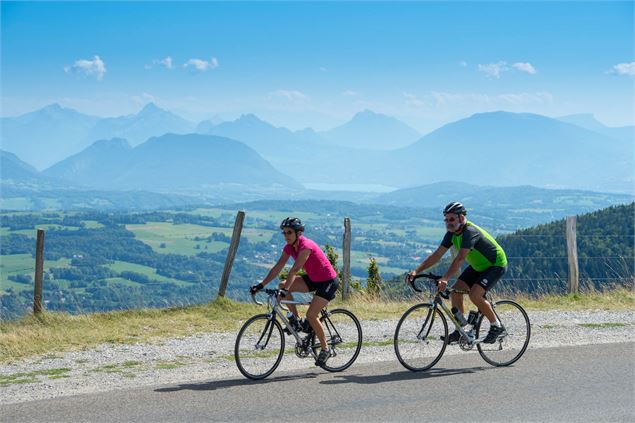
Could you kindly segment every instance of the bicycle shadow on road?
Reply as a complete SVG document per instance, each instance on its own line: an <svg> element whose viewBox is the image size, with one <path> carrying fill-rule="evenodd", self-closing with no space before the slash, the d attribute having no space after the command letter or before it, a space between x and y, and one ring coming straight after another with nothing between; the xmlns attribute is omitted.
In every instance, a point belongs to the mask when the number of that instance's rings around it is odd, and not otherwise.
<svg viewBox="0 0 635 423"><path fill-rule="evenodd" d="M188 384L181 384L177 386L167 387L155 389L154 391L162 393L169 392L174 392L183 390L204 391L209 391L234 387L236 386L255 385L289 381L311 378L315 378L321 374L318 373L306 373L298 375L290 375L274 377L261 380L250 380L245 378L221 380L200 383Z"/></svg>
<svg viewBox="0 0 635 423"><path fill-rule="evenodd" d="M420 380L429 378L442 377L474 373L490 369L492 367L478 367L455 369L436 368L421 372L401 371L387 374L366 376L364 375L352 375L344 374L334 376L337 379L321 381L318 383L322 384L333 385L349 383L366 384L374 384L388 382L415 380Z"/></svg>

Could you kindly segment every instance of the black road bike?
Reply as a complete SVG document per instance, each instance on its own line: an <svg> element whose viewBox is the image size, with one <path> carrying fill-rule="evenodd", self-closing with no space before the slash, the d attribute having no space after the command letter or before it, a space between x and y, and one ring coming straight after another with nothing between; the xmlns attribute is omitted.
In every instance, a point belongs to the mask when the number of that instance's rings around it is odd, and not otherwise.
<svg viewBox="0 0 635 423"><path fill-rule="evenodd" d="M400 363L410 371L423 371L432 368L442 357L448 344L448 318L460 333L459 346L463 351L469 351L476 347L482 358L488 363L494 366L508 366L519 360L526 350L530 339L531 330L528 315L520 305L510 300L493 300L491 294L487 292L486 297L505 330L492 345L482 342L489 330L491 322L479 312L472 312L467 326L462 326L444 303L443 298L448 299L451 293L467 294L468 292L449 288L440 293L437 289L428 302L414 305L404 313L397 326L394 337L395 352ZM416 286L416 280L424 278L437 284L441 277L433 274L418 274L411 280L406 279L416 292L425 292Z"/></svg>

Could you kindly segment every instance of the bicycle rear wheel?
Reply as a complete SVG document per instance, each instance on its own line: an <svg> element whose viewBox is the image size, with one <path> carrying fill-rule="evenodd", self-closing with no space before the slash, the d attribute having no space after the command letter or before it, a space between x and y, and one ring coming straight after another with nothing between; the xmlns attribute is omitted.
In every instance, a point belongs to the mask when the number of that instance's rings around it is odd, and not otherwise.
<svg viewBox="0 0 635 423"><path fill-rule="evenodd" d="M268 376L277 368L281 361L284 352L285 340L280 323L266 314L261 314L252 317L243 325L238 334L235 345L235 358L237 366L241 373L248 378L253 379L262 379Z"/></svg>
<svg viewBox="0 0 635 423"><path fill-rule="evenodd" d="M528 315L520 305L510 300L502 300L494 303L494 311L505 328L505 333L492 344L478 343L477 348L482 358L488 363L494 366L507 366L513 364L523 355L527 348L530 339L531 331ZM479 339L485 336L489 330L490 326L488 319L481 315L476 327L476 337Z"/></svg>
<svg viewBox="0 0 635 423"><path fill-rule="evenodd" d="M337 372L342 371L351 366L358 356L362 345L362 331L360 323L353 313L344 309L335 309L327 312L327 316L322 315L320 319L323 327L327 343L332 352L332 354L327 363L320 367L331 372ZM316 354L319 352L320 344L315 334L313 334L311 342L312 348Z"/></svg>
<svg viewBox="0 0 635 423"><path fill-rule="evenodd" d="M404 313L397 326L394 337L394 344L395 352L400 363L406 368L412 371L424 371L434 366L441 358L447 346L448 328L445 316L432 304L417 304Z"/></svg>

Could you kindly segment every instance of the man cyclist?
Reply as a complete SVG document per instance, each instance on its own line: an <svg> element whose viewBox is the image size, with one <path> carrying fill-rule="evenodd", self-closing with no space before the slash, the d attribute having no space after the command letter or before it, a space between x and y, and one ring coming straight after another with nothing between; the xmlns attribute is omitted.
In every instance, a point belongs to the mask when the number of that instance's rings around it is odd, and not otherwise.
<svg viewBox="0 0 635 423"><path fill-rule="evenodd" d="M339 283L336 272L324 253L315 242L303 236L304 227L300 219L292 217L288 217L281 222L280 227L284 236L286 244L279 259L266 276L260 283L254 285L249 289L252 294L262 289L265 285L278 276L291 256L294 260L294 264L290 270L286 280L280 283L279 288L283 290L280 295L293 299L292 292L299 292L303 293L316 291L306 314L307 320L317 336L321 345L321 350L315 363L318 367L324 365L330 356L331 352L327 343L323 327L319 319L320 312L331 300L335 298ZM289 303L288 307L298 320L298 312L295 305ZM300 269L304 269L306 274L302 276L297 274Z"/></svg>
<svg viewBox="0 0 635 423"><path fill-rule="evenodd" d="M439 247L414 270L409 273L409 278L431 267L438 262L450 247L454 246L458 252L447 271L438 282L438 290L444 291L449 279L459 271L463 262L467 261L469 265L461 274L453 286L454 289L469 291L469 297L479 310L491 323L490 330L482 342L487 343L493 343L503 334L505 329L496 316L490 304L485 298L485 293L495 286L506 271L507 261L505 253L495 239L484 230L466 219L466 208L460 202L452 202L445 207L443 213L447 231ZM464 316L463 294L453 293L451 299L452 306L458 308ZM456 330L449 335L448 343L458 343L461 334Z"/></svg>

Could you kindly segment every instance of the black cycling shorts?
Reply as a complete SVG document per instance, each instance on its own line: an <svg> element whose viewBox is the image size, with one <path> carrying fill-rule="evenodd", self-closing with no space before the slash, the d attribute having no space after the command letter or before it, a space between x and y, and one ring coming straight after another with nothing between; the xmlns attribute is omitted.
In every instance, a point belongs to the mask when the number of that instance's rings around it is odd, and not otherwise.
<svg viewBox="0 0 635 423"><path fill-rule="evenodd" d="M481 272L479 272L470 266L468 266L462 273L458 279L464 281L470 288L476 284L484 288L486 292L493 288L505 273L507 269L507 267L493 266Z"/></svg>
<svg viewBox="0 0 635 423"><path fill-rule="evenodd" d="M308 288L309 292L315 291L315 295L330 301L336 297L336 293L339 286L339 281L336 276L336 278L322 282L313 282L306 274L302 276L304 281Z"/></svg>

